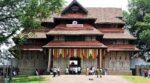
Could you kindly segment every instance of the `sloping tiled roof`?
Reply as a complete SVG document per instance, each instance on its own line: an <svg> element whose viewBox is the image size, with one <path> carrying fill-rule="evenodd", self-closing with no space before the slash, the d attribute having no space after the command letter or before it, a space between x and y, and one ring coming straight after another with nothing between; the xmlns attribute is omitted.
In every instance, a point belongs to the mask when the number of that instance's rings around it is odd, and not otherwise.
<svg viewBox="0 0 150 83"><path fill-rule="evenodd" d="M46 45L42 47L48 48L51 47L61 47L59 48L63 47L68 48L66 47L70 48L72 47L83 48L106 48L106 46L98 41L66 41L68 42L62 41L52 41L50 42Z"/></svg>
<svg viewBox="0 0 150 83"><path fill-rule="evenodd" d="M104 34L103 38L106 39L131 39L132 40L137 39L127 31L125 29L124 33L104 33Z"/></svg>
<svg viewBox="0 0 150 83"><path fill-rule="evenodd" d="M101 32L92 26L87 24L84 24L83 27L67 27L66 25L62 24L57 26L56 27L48 32L47 35L103 35Z"/></svg>
<svg viewBox="0 0 150 83"><path fill-rule="evenodd" d="M94 7L96 8L92 7L88 7L90 8L85 8L88 10L88 14L87 14L86 18L96 18L96 20L97 18L96 23L118 23L125 24L123 23L125 22L120 19L118 18L123 17L122 10L123 9L117 8L104 8ZM62 16L58 14L54 14L54 15L48 18L43 20L45 22L53 22L53 19L54 17L59 18ZM74 18L76 17L71 17Z"/></svg>
<svg viewBox="0 0 150 83"><path fill-rule="evenodd" d="M124 29L120 28L99 28L97 29L104 33L123 33L124 31Z"/></svg>
<svg viewBox="0 0 150 83"><path fill-rule="evenodd" d="M42 45L22 45L20 46L21 50L28 51L43 51Z"/></svg>
<svg viewBox="0 0 150 83"><path fill-rule="evenodd" d="M108 47L107 51L141 51L134 45L129 45L123 44L125 45L107 45Z"/></svg>
<svg viewBox="0 0 150 83"><path fill-rule="evenodd" d="M117 17L123 17L123 14L121 9L119 8L87 8L88 12L89 12L88 17L92 17L97 18L96 23L125 23L120 19Z"/></svg>

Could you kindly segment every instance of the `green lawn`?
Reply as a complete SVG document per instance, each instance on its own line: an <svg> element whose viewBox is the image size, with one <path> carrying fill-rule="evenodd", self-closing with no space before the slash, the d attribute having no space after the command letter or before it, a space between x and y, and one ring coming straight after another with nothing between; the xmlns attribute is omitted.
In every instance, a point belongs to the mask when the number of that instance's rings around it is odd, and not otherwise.
<svg viewBox="0 0 150 83"><path fill-rule="evenodd" d="M124 76L124 78L128 80L132 83L150 83L150 78L146 78L141 76Z"/></svg>
<svg viewBox="0 0 150 83"><path fill-rule="evenodd" d="M48 83L46 82L50 83L51 76L27 76L23 75L25 76L19 76L13 77L12 82L13 83Z"/></svg>

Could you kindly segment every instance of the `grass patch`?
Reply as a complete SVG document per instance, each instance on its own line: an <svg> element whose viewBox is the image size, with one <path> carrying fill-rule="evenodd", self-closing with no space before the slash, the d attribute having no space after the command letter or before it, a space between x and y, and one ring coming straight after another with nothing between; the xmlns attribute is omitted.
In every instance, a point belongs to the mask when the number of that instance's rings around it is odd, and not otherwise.
<svg viewBox="0 0 150 83"><path fill-rule="evenodd" d="M22 75L24 76L19 76L13 77L12 82L13 83L45 83L46 81L50 81L50 78L52 77L48 76L32 76Z"/></svg>
<svg viewBox="0 0 150 83"><path fill-rule="evenodd" d="M150 78L146 78L141 76L124 76L124 78L128 80L132 83L150 83Z"/></svg>

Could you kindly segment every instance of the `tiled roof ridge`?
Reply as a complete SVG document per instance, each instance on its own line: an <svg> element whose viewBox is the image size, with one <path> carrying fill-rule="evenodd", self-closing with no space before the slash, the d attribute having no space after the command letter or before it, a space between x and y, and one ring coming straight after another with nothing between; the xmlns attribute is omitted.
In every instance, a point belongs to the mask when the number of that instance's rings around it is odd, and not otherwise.
<svg viewBox="0 0 150 83"><path fill-rule="evenodd" d="M84 7L87 8L96 8L109 9L118 9L122 10L122 8L114 7Z"/></svg>
<svg viewBox="0 0 150 83"><path fill-rule="evenodd" d="M88 12L87 17L88 18L97 18L96 22L94 23L119 23L124 24L124 21L117 17L123 17L123 13L121 8L110 8L96 7L88 7L86 8ZM53 17L59 17L59 15L56 15L52 16L52 18L48 18L43 21L45 22L54 22Z"/></svg>

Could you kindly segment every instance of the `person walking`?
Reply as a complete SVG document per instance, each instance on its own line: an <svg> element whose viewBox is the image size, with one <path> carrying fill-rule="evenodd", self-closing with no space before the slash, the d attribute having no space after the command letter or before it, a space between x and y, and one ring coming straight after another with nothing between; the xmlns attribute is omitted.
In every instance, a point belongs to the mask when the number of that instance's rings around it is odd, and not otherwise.
<svg viewBox="0 0 150 83"><path fill-rule="evenodd" d="M99 72L99 68L97 66L96 73L97 78L98 78Z"/></svg>
<svg viewBox="0 0 150 83"><path fill-rule="evenodd" d="M107 69L104 69L104 74L106 77L107 73Z"/></svg>
<svg viewBox="0 0 150 83"><path fill-rule="evenodd" d="M92 75L95 75L95 70L96 72L94 65L92 68Z"/></svg>
<svg viewBox="0 0 150 83"><path fill-rule="evenodd" d="M148 75L148 70L146 69L144 69L144 76L147 77Z"/></svg>
<svg viewBox="0 0 150 83"><path fill-rule="evenodd" d="M57 70L55 66L53 69L53 77L55 77L57 72Z"/></svg>
<svg viewBox="0 0 150 83"><path fill-rule="evenodd" d="M38 77L39 73L38 68L37 70L36 68L35 73Z"/></svg>
<svg viewBox="0 0 150 83"><path fill-rule="evenodd" d="M101 79L102 77L102 72L103 72L102 68L99 69L100 77Z"/></svg>
<svg viewBox="0 0 150 83"><path fill-rule="evenodd" d="M78 74L81 74L81 67L78 67Z"/></svg>
<svg viewBox="0 0 150 83"><path fill-rule="evenodd" d="M88 77L89 73L89 68L87 66L86 70L86 74Z"/></svg>
<svg viewBox="0 0 150 83"><path fill-rule="evenodd" d="M65 71L65 74L68 75L69 73L69 68L67 67Z"/></svg>
<svg viewBox="0 0 150 83"><path fill-rule="evenodd" d="M60 76L60 68L58 66L57 71L58 76Z"/></svg>

